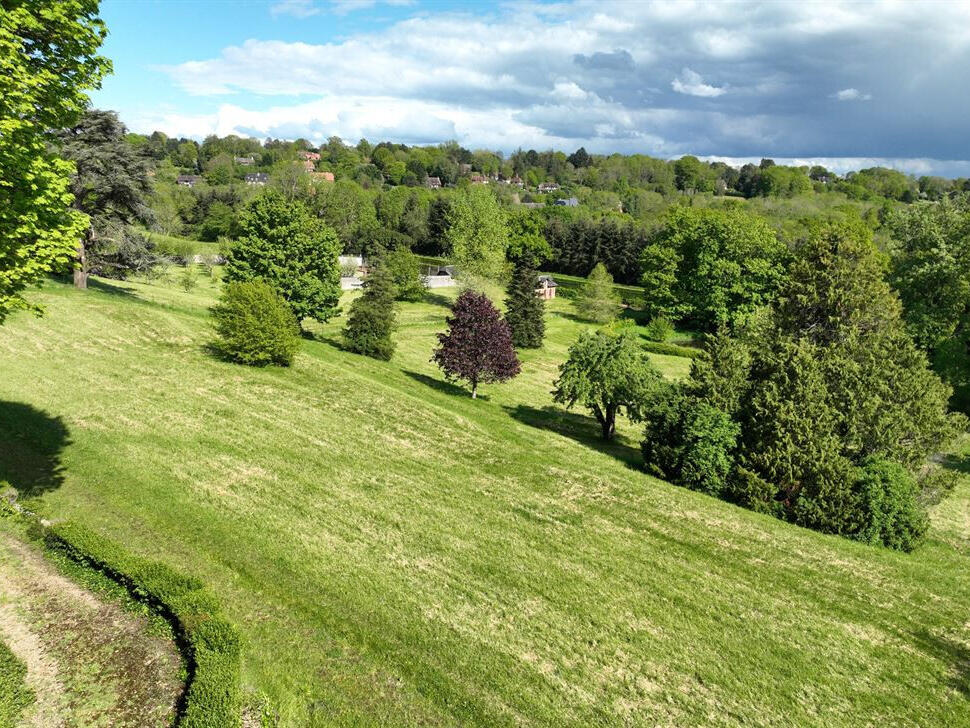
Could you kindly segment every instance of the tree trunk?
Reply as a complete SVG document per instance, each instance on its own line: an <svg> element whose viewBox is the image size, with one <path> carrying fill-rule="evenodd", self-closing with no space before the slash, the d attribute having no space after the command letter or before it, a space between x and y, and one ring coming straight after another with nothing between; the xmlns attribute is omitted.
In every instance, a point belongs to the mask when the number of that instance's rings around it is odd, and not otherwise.
<svg viewBox="0 0 970 728"><path fill-rule="evenodd" d="M87 262L85 244L84 239L78 243L78 264L74 271L74 284L77 289L86 289L89 275L89 271L87 267ZM86 238L90 233L85 233Z"/></svg>
<svg viewBox="0 0 970 728"><path fill-rule="evenodd" d="M472 393L471 395L473 399L477 399L477 390L478 382L476 381L472 381Z"/></svg>
<svg viewBox="0 0 970 728"><path fill-rule="evenodd" d="M601 421L602 433L603 439L609 441L613 439L615 432L616 409L608 406L606 409L605 416Z"/></svg>

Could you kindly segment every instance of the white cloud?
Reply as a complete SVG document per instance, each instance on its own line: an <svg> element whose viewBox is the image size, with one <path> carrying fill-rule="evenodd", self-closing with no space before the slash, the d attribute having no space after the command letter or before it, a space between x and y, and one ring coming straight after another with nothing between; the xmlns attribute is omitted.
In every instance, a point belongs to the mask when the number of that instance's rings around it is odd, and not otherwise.
<svg viewBox="0 0 970 728"><path fill-rule="evenodd" d="M410 17L370 32L354 34L326 43L247 39L208 57L195 57L162 69L188 95L225 101L214 114L133 113L122 108L123 118L141 131L156 123L165 132L197 136L225 130L282 136L283 132L322 139L334 133L349 139L383 136L393 140L444 140L448 134L469 145L513 149L519 145L676 155L683 153L785 156L795 155L949 158L965 154L964 121L970 113L970 96L954 92L970 84L970 31L953 29L970 27L970 4L938 5L933 13L917 12L907 3L877 2L861 10L849 0L817 4L711 2L641 3L582 0L548 3L514 0L484 13L438 11L433 4ZM272 12L306 17L322 12L340 13L400 0L279 0ZM816 103L820 97L859 102L886 95L893 88L893 107L866 106L867 119ZM927 120L914 120L910 108L932 109L938 133L926 134ZM716 113L695 100L718 98Z"/></svg>
<svg viewBox="0 0 970 728"><path fill-rule="evenodd" d="M315 6L313 0L281 0L270 7L270 13L275 17L281 15L289 15L298 18L306 18L320 13L321 9Z"/></svg>
<svg viewBox="0 0 970 728"><path fill-rule="evenodd" d="M700 97L717 97L725 93L726 89L704 83L701 75L689 68L685 67L682 71L679 77L675 78L671 83L672 89L677 92L683 94Z"/></svg>
<svg viewBox="0 0 970 728"><path fill-rule="evenodd" d="M857 100L866 101L872 98L871 94L861 92L855 88L847 88L839 91L832 95L832 97L840 101L852 101Z"/></svg>

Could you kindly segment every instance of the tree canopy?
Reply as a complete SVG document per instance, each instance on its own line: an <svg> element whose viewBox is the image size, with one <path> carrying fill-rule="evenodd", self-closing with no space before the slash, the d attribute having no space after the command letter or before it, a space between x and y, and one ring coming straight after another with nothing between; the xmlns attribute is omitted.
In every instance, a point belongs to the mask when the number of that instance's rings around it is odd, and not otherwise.
<svg viewBox="0 0 970 728"><path fill-rule="evenodd" d="M482 383L506 381L519 373L521 366L513 347L509 326L485 294L472 291L464 291L457 298L447 319L448 330L438 335L439 346L435 349L432 360L440 366L449 380L464 380L472 386L471 398L477 398L478 385Z"/></svg>
<svg viewBox="0 0 970 728"><path fill-rule="evenodd" d="M488 188L483 186L470 186L452 198L448 220L447 239L451 256L460 272L490 278L498 277L503 273L509 240L509 234L505 219L505 214Z"/></svg>
<svg viewBox="0 0 970 728"><path fill-rule="evenodd" d="M630 417L637 418L641 407L650 397L661 380L660 375L638 342L638 335L628 326L618 326L585 333L570 347L566 361L559 368L559 375L554 385L553 400L569 408L578 403L590 410L600 425L603 439L610 440L614 437L617 414L623 409Z"/></svg>
<svg viewBox="0 0 970 728"><path fill-rule="evenodd" d="M5 3L0 11L0 200L0 324L11 310L30 307L22 295L24 289L39 282L47 273L67 266L88 223L83 214L70 208L72 200L68 179L74 168L69 162L54 157L48 145L52 131L73 124L87 105L85 90L98 87L103 76L110 71L110 63L96 53L107 32L98 15L98 3L94 0L39 0L29 3Z"/></svg>
<svg viewBox="0 0 970 728"><path fill-rule="evenodd" d="M301 202L287 200L277 190L269 190L252 202L242 220L243 235L228 250L225 272L226 281L262 280L276 288L293 310L298 320L309 318L324 322L337 314L340 294L340 272L338 258L341 248L336 232L321 220L311 217Z"/></svg>

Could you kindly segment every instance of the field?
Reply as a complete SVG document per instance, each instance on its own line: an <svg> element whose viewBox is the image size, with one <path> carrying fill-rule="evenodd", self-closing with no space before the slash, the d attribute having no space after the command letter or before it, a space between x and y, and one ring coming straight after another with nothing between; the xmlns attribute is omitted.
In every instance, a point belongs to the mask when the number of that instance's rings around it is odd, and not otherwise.
<svg viewBox="0 0 970 728"><path fill-rule="evenodd" d="M567 347L583 327L560 299L549 308L547 347L524 355L523 375L507 385L486 385L478 402L444 380L428 360L453 292L402 308L398 352L389 364L360 358L334 345L343 317L319 329L291 370L242 368L209 356L206 308L214 299L215 283L207 280L188 293L169 283L94 282L86 293L52 283L34 298L47 306L44 319L18 313L0 331L0 477L21 489L48 518L75 518L127 547L203 577L244 633L243 688L287 725L770 726L953 726L970 724L970 485L936 510L930 543L909 556L803 530L662 482L641 472L635 425L620 423L618 442L604 447L590 417L551 407L549 389ZM655 361L669 377L684 376L688 360L656 356ZM966 468L966 453L950 458L951 467Z"/></svg>

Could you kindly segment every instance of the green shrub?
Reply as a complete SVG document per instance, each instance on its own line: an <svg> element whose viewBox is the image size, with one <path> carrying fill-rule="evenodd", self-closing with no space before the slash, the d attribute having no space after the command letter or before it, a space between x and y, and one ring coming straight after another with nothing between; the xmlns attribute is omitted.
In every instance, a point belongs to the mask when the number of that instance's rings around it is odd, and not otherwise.
<svg viewBox="0 0 970 728"><path fill-rule="evenodd" d="M0 640L0 727L5 728L19 724L20 717L24 709L34 702L35 698L33 691L25 684L26 668L23 662L12 653L5 643Z"/></svg>
<svg viewBox="0 0 970 728"><path fill-rule="evenodd" d="M299 327L291 309L277 292L267 284L258 280L229 283L225 286L221 300L212 310L218 340L213 346L226 358L240 363L257 366L273 364L289 367L300 345Z"/></svg>
<svg viewBox="0 0 970 728"><path fill-rule="evenodd" d="M661 343L666 341L674 332L674 326L667 318L660 316L656 316L649 322L645 328L645 335L650 341Z"/></svg>
<svg viewBox="0 0 970 728"><path fill-rule="evenodd" d="M401 301L416 302L422 300L427 292L420 275L418 258L408 248L400 247L383 255L378 263L378 267L384 267L390 274L395 290L395 299Z"/></svg>
<svg viewBox="0 0 970 728"><path fill-rule="evenodd" d="M148 605L169 620L182 641L188 646L186 655L189 672L184 712L177 724L191 728L234 728L240 725L240 646L237 629L221 615L218 602L199 579L179 572L164 564L132 555L81 525L68 522L54 525L47 530L45 540L48 547L83 565L98 570L122 585L137 599Z"/></svg>
<svg viewBox="0 0 970 728"><path fill-rule="evenodd" d="M643 349L649 352L665 355L684 357L692 359L702 359L706 357L705 351L699 348L689 347L667 342L645 341L643 344Z"/></svg>
<svg viewBox="0 0 970 728"><path fill-rule="evenodd" d="M873 457L861 466L854 488L858 498L857 502L859 527L851 536L867 543L881 544L894 549L910 551L921 543L928 528L928 516L919 503L919 488L914 478L899 464Z"/></svg>
<svg viewBox="0 0 970 728"><path fill-rule="evenodd" d="M642 450L646 464L677 484L716 496L724 496L734 461L733 453L740 428L722 411L685 393L678 387L673 387L656 397L653 402L643 408L641 415L646 424Z"/></svg>

